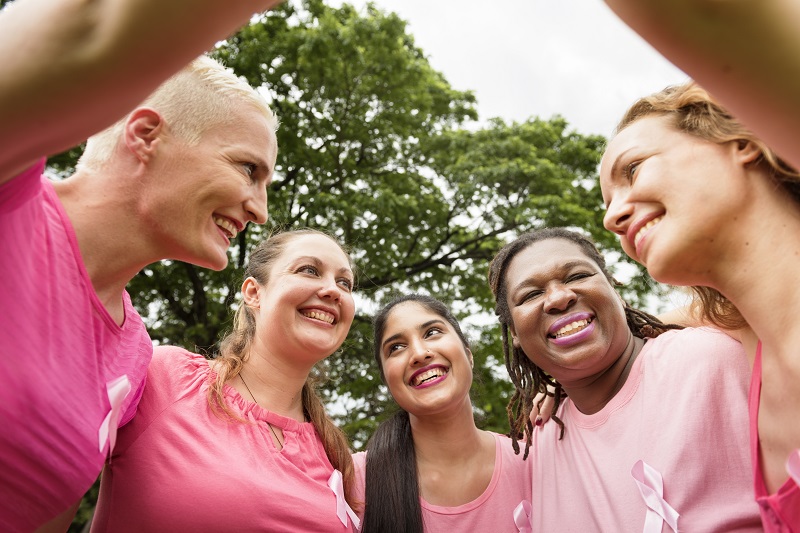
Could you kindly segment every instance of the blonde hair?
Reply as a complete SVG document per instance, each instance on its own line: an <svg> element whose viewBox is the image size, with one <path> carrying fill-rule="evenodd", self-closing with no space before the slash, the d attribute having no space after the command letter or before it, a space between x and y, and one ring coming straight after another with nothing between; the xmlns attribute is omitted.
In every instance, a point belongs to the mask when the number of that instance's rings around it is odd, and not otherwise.
<svg viewBox="0 0 800 533"><path fill-rule="evenodd" d="M670 86L659 92L640 99L629 108L616 128L617 133L641 118L652 115L669 116L674 126L680 131L717 144L748 141L757 146L761 155L754 165L762 165L767 171L769 177L782 187L800 204L800 173L779 157L766 144L722 107L708 92L691 80L683 85ZM745 326L746 322L736 307L717 290L707 287L691 286L694 296L692 307L712 323L726 329L736 329Z"/></svg>
<svg viewBox="0 0 800 533"><path fill-rule="evenodd" d="M205 131L230 120L231 109L244 103L250 105L266 117L273 131L278 128L278 121L264 98L245 81L215 60L201 55L161 85L139 107L151 107L160 113L170 128L172 133L190 145L196 145ZM113 125L89 138L83 155L78 163L78 168L101 168L111 158L119 142L128 114Z"/></svg>
<svg viewBox="0 0 800 533"><path fill-rule="evenodd" d="M235 314L233 328L221 342L219 355L215 360L216 380L209 386L207 399L213 411L222 413L233 419L239 419L226 402L224 396L224 384L238 375L249 355L253 338L257 329L254 311L246 305L241 305ZM328 416L317 389L324 380L324 374L316 368L308 377L302 389L302 404L306 415L313 424L323 444L327 456L333 467L342 472L347 502L355 509L356 503L352 495L355 482L355 473L348 439ZM274 234L260 243L251 253L243 278L253 277L262 286L267 284L272 267L293 239L307 235L322 235L336 243L347 256L347 251L331 236L321 231L310 229L298 229Z"/></svg>

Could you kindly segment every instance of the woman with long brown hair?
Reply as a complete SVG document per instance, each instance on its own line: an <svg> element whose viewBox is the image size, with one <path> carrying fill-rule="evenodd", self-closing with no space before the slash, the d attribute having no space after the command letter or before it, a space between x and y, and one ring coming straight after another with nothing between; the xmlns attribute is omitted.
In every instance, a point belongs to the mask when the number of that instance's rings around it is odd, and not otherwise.
<svg viewBox="0 0 800 533"><path fill-rule="evenodd" d="M233 332L223 340L219 357L211 361L177 347L157 347L137 416L119 432L116 446L103 474L93 531L351 531L358 519L346 502L352 502L353 468L348 441L327 416L315 389L315 365L339 349L347 335L354 316L353 275L350 259L337 242L316 230L299 230L277 234L262 242L251 255L242 287L242 301Z"/></svg>

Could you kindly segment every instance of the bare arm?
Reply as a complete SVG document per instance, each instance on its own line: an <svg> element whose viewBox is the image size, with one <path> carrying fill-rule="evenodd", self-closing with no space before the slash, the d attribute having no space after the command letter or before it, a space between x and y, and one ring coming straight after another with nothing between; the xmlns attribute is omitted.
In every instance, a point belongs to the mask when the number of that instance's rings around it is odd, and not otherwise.
<svg viewBox="0 0 800 533"><path fill-rule="evenodd" d="M800 2L793 0L606 0L607 4L629 25L666 57L712 93L782 157L796 168L800 168L800 41Z"/></svg>
<svg viewBox="0 0 800 533"><path fill-rule="evenodd" d="M276 6L282 0L238 0L230 2L215 0L17 0L0 15L0 127L0 183L6 181L38 157L52 154L77 144L116 121L143 100L163 81L190 61L246 23L253 14Z"/></svg>

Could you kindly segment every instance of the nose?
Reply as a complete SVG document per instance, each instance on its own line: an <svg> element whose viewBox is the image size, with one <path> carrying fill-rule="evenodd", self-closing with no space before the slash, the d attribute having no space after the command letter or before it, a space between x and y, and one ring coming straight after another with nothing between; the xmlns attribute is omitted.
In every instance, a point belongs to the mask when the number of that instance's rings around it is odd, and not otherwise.
<svg viewBox="0 0 800 533"><path fill-rule="evenodd" d="M611 201L604 216L603 223L604 227L610 231L622 236L626 234L629 225L632 218L633 210L633 205L623 199Z"/></svg>
<svg viewBox="0 0 800 533"><path fill-rule="evenodd" d="M410 363L411 366L417 366L425 363L433 357L433 353L429 349L422 345L422 343L417 342L412 344L411 348L412 352Z"/></svg>
<svg viewBox="0 0 800 533"><path fill-rule="evenodd" d="M550 313L555 313L565 311L575 303L577 297L574 292L566 285L560 283L554 286L549 287L545 294L544 307L545 312Z"/></svg>
<svg viewBox="0 0 800 533"><path fill-rule="evenodd" d="M330 299L337 301L341 298L342 290L337 281L334 277L322 277L322 284L318 293L319 296L324 299Z"/></svg>
<svg viewBox="0 0 800 533"><path fill-rule="evenodd" d="M267 221L268 215L268 200L267 187L262 183L256 183L253 192L249 197L245 203L245 209L248 215L249 220L257 224L263 224Z"/></svg>

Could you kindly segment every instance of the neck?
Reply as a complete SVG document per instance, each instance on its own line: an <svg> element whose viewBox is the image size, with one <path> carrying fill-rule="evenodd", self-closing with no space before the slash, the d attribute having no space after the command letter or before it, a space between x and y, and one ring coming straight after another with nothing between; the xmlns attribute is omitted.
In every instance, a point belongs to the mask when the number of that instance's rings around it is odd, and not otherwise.
<svg viewBox="0 0 800 533"><path fill-rule="evenodd" d="M275 413L302 422L306 421L302 400L302 391L311 369L301 370L283 365L275 358L253 349L247 359L240 373L243 380L240 386L235 380L231 383L243 397L256 402L261 407Z"/></svg>
<svg viewBox="0 0 800 533"><path fill-rule="evenodd" d="M84 171L54 185L55 190L73 226L83 261L93 287L100 300L118 324L122 322L122 292L130 280L145 266L160 259L156 254L149 253L143 244L146 240L146 235L135 216L136 211L131 199L136 198L135 194L107 185L111 180L99 177L93 173Z"/></svg>
<svg viewBox="0 0 800 533"><path fill-rule="evenodd" d="M606 406L622 388L627 380L634 362L644 345L644 340L631 334L621 356L617 358L613 365L600 374L574 382L562 383L564 390L579 411L585 414L593 414L598 412Z"/></svg>
<svg viewBox="0 0 800 533"><path fill-rule="evenodd" d="M479 453L485 432L479 430L475 424L471 404L467 396L464 403L454 412L422 417L411 414L410 421L418 464L433 463L440 464L458 463L463 464L463 460L474 456Z"/></svg>
<svg viewBox="0 0 800 533"><path fill-rule="evenodd" d="M492 478L495 467L496 446L494 437L489 433L478 429L475 425L469 398L465 398L464 405L456 413L425 418L410 416L421 496L431 504L445 506L457 506L473 501L484 493Z"/></svg>
<svg viewBox="0 0 800 533"><path fill-rule="evenodd" d="M794 282L797 275L800 255L800 209L795 201L771 184L770 198L761 198L754 200L753 216L743 219L736 227L736 239L728 245L730 252L724 259L717 261L718 267L711 285L719 290L738 308L757 337L761 339L770 357L777 357L788 363L794 361L800 374L800 361L796 357L796 347L800 340L800 324L795 318L800 312L800 285Z"/></svg>

